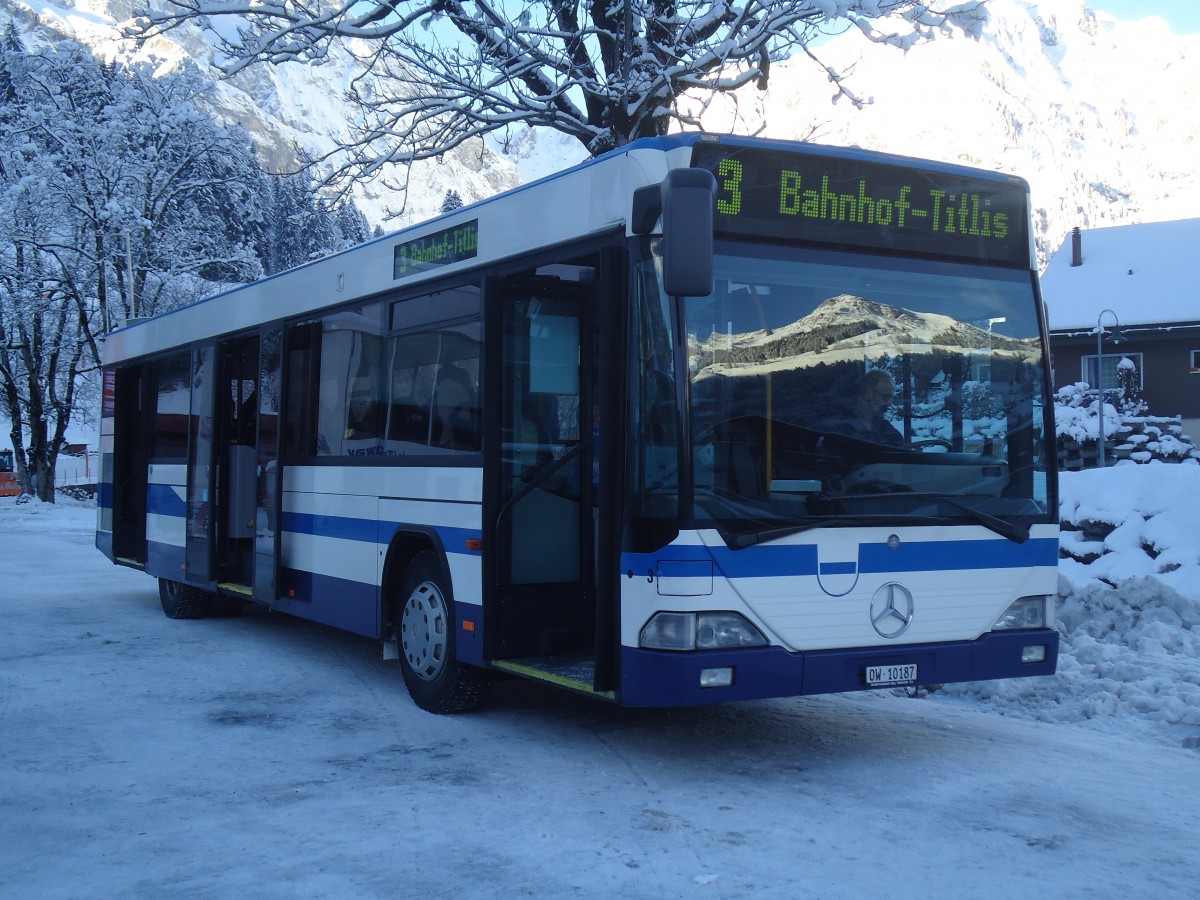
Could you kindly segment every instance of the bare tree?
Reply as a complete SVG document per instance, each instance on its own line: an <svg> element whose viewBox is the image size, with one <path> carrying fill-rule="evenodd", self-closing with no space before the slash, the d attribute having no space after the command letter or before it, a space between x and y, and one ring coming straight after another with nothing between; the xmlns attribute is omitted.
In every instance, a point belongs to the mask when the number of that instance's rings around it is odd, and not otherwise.
<svg viewBox="0 0 1200 900"><path fill-rule="evenodd" d="M145 39L192 21L210 29L229 76L257 63L322 62L344 49L357 56L364 68L347 93L360 114L354 134L324 162L334 162L333 175L351 179L372 177L385 165L435 158L470 139L517 126L544 126L574 137L593 155L675 128L696 128L699 121L680 100L732 92L754 83L765 90L772 63L803 53L819 63L810 44L828 28L855 26L870 40L905 47L954 26L977 35L987 15L981 0L933 2L923 0L509 0L166 0L166 9L141 10L129 34ZM825 67L836 94L859 103L837 72Z"/></svg>

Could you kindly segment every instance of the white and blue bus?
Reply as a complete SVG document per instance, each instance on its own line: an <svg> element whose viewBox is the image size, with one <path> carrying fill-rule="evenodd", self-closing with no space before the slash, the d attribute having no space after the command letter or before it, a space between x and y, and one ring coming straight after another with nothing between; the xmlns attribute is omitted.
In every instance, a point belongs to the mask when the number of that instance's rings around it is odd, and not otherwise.
<svg viewBox="0 0 1200 900"><path fill-rule="evenodd" d="M1057 502L1046 332L1032 249L1028 185L1017 178L950 165L800 143L693 134L642 140L565 172L268 279L118 330L106 337L98 546L114 562L155 575L166 615L195 619L248 601L381 641L421 708L453 712L475 706L502 672L631 706L665 706L1048 674L1056 668Z"/></svg>

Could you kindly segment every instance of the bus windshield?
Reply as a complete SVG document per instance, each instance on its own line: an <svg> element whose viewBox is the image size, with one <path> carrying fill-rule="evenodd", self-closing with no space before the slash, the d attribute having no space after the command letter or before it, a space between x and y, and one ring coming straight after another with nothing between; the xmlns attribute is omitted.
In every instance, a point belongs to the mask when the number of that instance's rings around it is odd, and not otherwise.
<svg viewBox="0 0 1200 900"><path fill-rule="evenodd" d="M714 290L709 296L678 299L680 310L663 294L656 246L650 240L638 270L640 357L635 368L635 429L642 435L632 466L640 516L671 516L695 527L716 527L728 539L764 538L817 525L974 520L1017 540L1031 522L1047 520L1052 498L1048 498L1044 355L1032 273L1020 269L722 242L717 247ZM683 390L683 403L661 396L670 389ZM673 428L662 423L674 413Z"/></svg>

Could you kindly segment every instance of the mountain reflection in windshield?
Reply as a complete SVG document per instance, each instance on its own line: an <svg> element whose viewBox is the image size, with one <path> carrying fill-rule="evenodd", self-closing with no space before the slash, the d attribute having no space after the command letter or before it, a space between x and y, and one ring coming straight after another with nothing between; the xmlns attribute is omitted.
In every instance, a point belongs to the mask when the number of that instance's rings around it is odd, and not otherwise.
<svg viewBox="0 0 1200 900"><path fill-rule="evenodd" d="M951 516L956 509L932 498L971 495L973 508L992 516L1034 516L1045 510L1041 347L1034 295L1028 277L983 277L960 266L951 274L873 269L869 274L839 266L801 265L727 258L730 270L711 296L685 301L695 499L699 511L719 520L749 517L771 526L830 514ZM849 282L870 283L871 292L828 290L844 272Z"/></svg>

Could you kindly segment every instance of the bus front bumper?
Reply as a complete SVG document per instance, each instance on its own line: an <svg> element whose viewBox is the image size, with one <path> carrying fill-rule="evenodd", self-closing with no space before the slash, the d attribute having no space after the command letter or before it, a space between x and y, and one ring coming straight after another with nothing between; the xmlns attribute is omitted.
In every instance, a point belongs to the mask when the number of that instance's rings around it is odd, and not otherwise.
<svg viewBox="0 0 1200 900"><path fill-rule="evenodd" d="M990 632L973 641L797 652L777 647L719 651L664 651L622 647L619 703L627 707L672 707L741 700L829 693L903 686L917 686L1054 674L1056 669L1059 637L1054 628L1019 631Z"/></svg>

